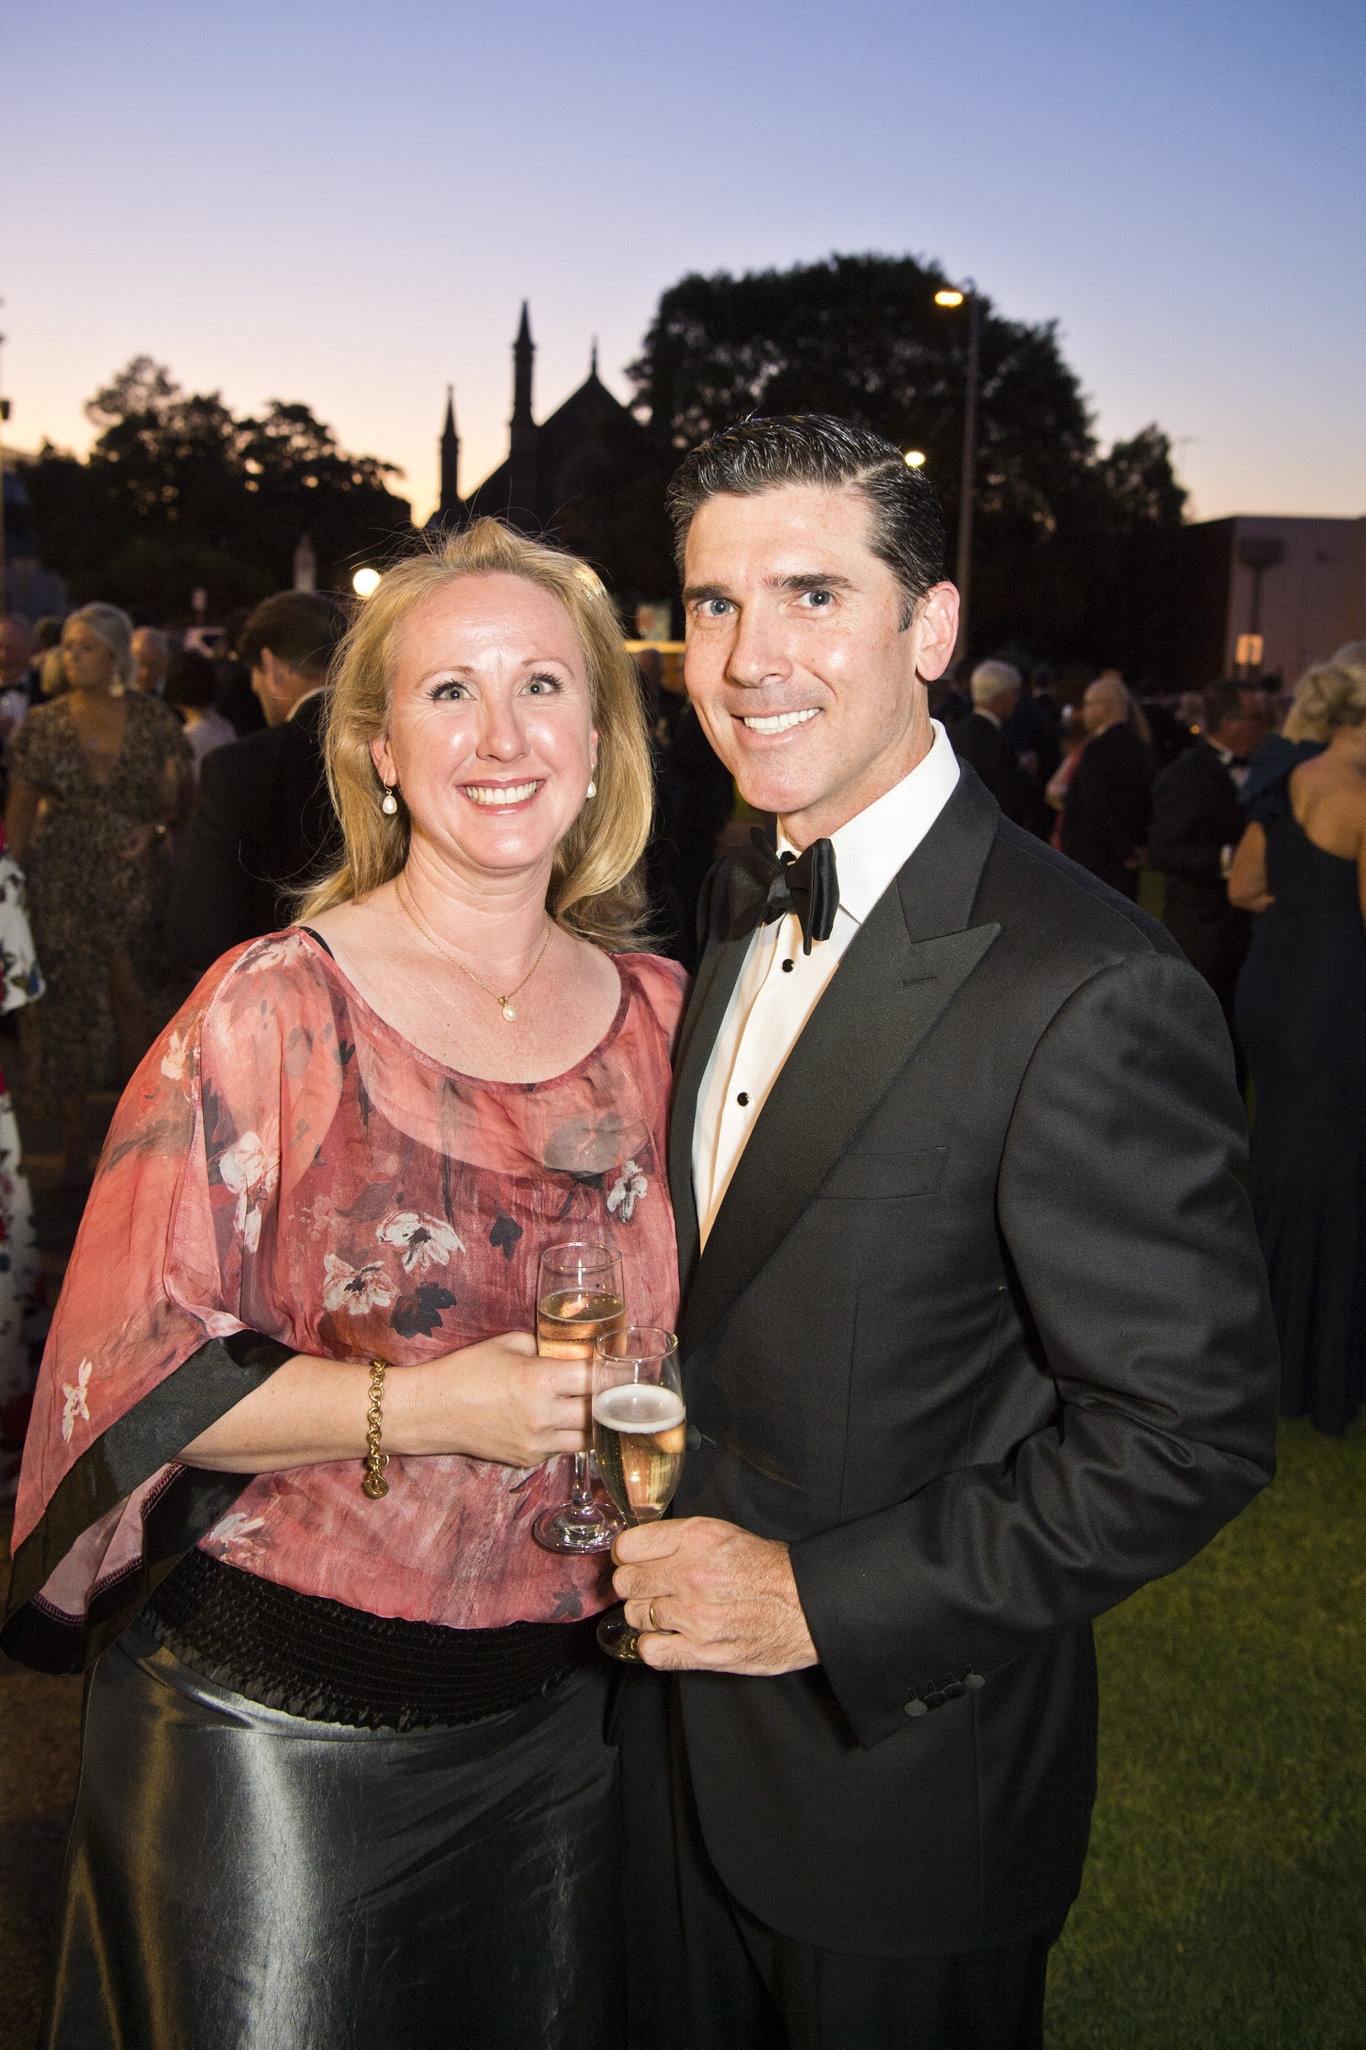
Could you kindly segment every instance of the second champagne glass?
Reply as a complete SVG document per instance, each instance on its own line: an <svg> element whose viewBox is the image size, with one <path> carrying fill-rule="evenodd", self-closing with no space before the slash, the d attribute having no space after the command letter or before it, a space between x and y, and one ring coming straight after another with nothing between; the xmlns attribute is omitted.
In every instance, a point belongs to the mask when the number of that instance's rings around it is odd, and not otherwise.
<svg viewBox="0 0 1366 2050"><path fill-rule="evenodd" d="M615 1505L629 1525L662 1519L679 1484L686 1447L686 1417L675 1334L657 1327L630 1327L604 1334L597 1342L593 1381L593 1448L598 1470ZM626 1622L622 1606L604 1614L596 1632L599 1646L615 1658L638 1660L637 1631Z"/></svg>
<svg viewBox="0 0 1366 2050"><path fill-rule="evenodd" d="M592 1361L599 1336L624 1328L626 1318L621 1257L615 1250L594 1242L568 1242L546 1247L540 1255L537 1290L537 1350L544 1357ZM594 1497L587 1451L574 1456L571 1499L541 1512L532 1529L536 1539L545 1549L574 1556L608 1551L621 1525Z"/></svg>

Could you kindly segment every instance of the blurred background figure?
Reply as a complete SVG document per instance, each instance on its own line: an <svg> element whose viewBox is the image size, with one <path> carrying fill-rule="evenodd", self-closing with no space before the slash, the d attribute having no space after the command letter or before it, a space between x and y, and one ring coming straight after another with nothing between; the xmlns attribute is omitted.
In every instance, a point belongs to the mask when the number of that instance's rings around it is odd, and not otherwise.
<svg viewBox="0 0 1366 2050"><path fill-rule="evenodd" d="M21 615L12 613L0 618L0 739L8 740L21 722L31 702L36 683L34 672L36 650L29 621Z"/></svg>
<svg viewBox="0 0 1366 2050"><path fill-rule="evenodd" d="M0 1410L0 1504L13 1500L41 1343L48 1321L43 1303L43 1284L29 1183L20 1169L21 1143L5 1077L0 1073ZM24 877L7 851L0 827L0 1013L8 1014L42 996L44 985L25 908Z"/></svg>
<svg viewBox="0 0 1366 2050"><path fill-rule="evenodd" d="M988 660L976 666L969 681L973 711L953 725L948 734L957 757L969 763L999 804L1004 815L1016 823L1023 823L1029 795L1027 781L1004 729L1020 702L1024 682L1018 669L1006 661Z"/></svg>
<svg viewBox="0 0 1366 2050"><path fill-rule="evenodd" d="M224 625L224 646L213 658L217 683L215 707L231 724L239 737L263 730L266 722L260 703L252 688L252 677L249 665L241 657L241 640L252 611L248 608L239 608L229 614Z"/></svg>
<svg viewBox="0 0 1366 2050"><path fill-rule="evenodd" d="M664 830L670 848L669 873L678 910L679 936L674 953L690 973L696 968L698 955L696 929L698 899L704 879L718 856L721 836L735 810L735 791L730 773L714 753L690 700L684 700L674 723L666 776Z"/></svg>
<svg viewBox="0 0 1366 2050"><path fill-rule="evenodd" d="M1059 731L1060 756L1058 764L1045 785L1045 799L1052 816L1051 830L1047 836L1054 847L1060 851L1063 813L1068 789L1087 738L1080 707L1064 707L1061 713Z"/></svg>
<svg viewBox="0 0 1366 2050"><path fill-rule="evenodd" d="M346 616L332 599L317 593L285 592L263 602L245 621L238 648L266 722L264 729L204 754L185 850L171 897L168 928L172 950L183 969L199 973L237 943L278 929L292 921L294 896L316 872L337 859L339 831L326 786L321 740L330 665L347 628Z"/></svg>
<svg viewBox="0 0 1366 2050"><path fill-rule="evenodd" d="M62 1121L63 1181L68 1185L87 1179L83 1116L91 1075L93 1044L107 1002L125 1079L152 1041L167 969L161 936L169 874L165 835L187 802L190 751L175 715L159 701L129 690L133 672L131 622L118 607L93 603L69 615L63 630L61 657L70 688L63 696L30 711L14 740L7 828L11 852L26 873L29 915L48 988L42 1003L22 1020L34 1092Z"/></svg>
<svg viewBox="0 0 1366 2050"><path fill-rule="evenodd" d="M165 701L180 717L193 759L193 778L197 789L200 765L205 756L220 747L235 742L238 736L227 718L216 709L217 679L213 660L194 650L181 649L170 658L162 695Z"/></svg>
<svg viewBox="0 0 1366 2050"><path fill-rule="evenodd" d="M7 802L9 777L9 744L29 710L35 652L30 624L22 614L8 614L0 618L0 804Z"/></svg>
<svg viewBox="0 0 1366 2050"><path fill-rule="evenodd" d="M1288 1415L1308 1415L1320 1430L1339 1435L1352 1422L1366 1396L1366 903L1366 660L1349 656L1310 671L1294 694L1301 721L1327 734L1327 744L1309 759L1291 763L1250 801L1251 820L1234 859L1228 892L1234 905L1256 916L1252 938L1236 994L1236 1016L1250 1071L1254 1099L1250 1191L1267 1266L1281 1344L1283 1408Z"/></svg>
<svg viewBox="0 0 1366 2050"><path fill-rule="evenodd" d="M133 632L132 645L135 668L133 686L145 696L162 696L171 654L167 635L155 628L143 626Z"/></svg>
<svg viewBox="0 0 1366 2050"><path fill-rule="evenodd" d="M1251 756L1265 735L1265 714L1259 695L1225 678L1202 693L1202 734L1154 777L1147 845L1149 864L1165 878L1164 922L1194 967L1214 989L1233 1035L1241 1085L1244 1080L1242 1058L1233 1024L1234 991L1251 934L1251 916L1230 903L1226 884L1231 861L1246 822L1238 796Z"/></svg>
<svg viewBox="0 0 1366 2050"><path fill-rule="evenodd" d="M13 1500L39 1356L48 1321L30 1187L20 1168L21 1142L5 1076L0 1072L0 1505ZM25 907L24 878L7 850L0 827L0 1013L8 1014L42 996L44 987Z"/></svg>
<svg viewBox="0 0 1366 2050"><path fill-rule="evenodd" d="M1041 838L1050 839L1055 817L1046 797L1047 787L1061 760L1061 722L1059 708L1051 690L1052 673L1041 664L1033 671L1003 727L1005 739L1013 751L1024 781L1025 803L1021 823Z"/></svg>
<svg viewBox="0 0 1366 2050"><path fill-rule="evenodd" d="M1120 892L1136 900L1148 824L1152 766L1146 722L1120 677L1108 672L1089 685L1082 699L1081 723L1087 738L1073 769L1065 792L1059 841L1062 852Z"/></svg>

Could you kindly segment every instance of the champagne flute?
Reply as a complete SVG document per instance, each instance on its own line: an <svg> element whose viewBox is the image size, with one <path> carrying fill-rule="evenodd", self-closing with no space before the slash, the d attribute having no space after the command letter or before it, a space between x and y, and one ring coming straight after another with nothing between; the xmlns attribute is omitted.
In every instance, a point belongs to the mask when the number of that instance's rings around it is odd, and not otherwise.
<svg viewBox="0 0 1366 2050"><path fill-rule="evenodd" d="M656 1327L629 1327L603 1333L596 1341L592 1404L594 1457L605 1487L628 1526L661 1519L671 1502L680 1480L686 1445L686 1420L675 1334ZM612 1657L638 1660L638 1632L627 1623L620 1605L603 1616L597 1630L598 1645Z"/></svg>
<svg viewBox="0 0 1366 2050"><path fill-rule="evenodd" d="M537 1350L544 1357L590 1361L599 1335L623 1329L626 1319L621 1257L615 1250L597 1243L569 1242L545 1247L540 1256L537 1290ZM541 1512L532 1528L536 1540L545 1548L561 1554L588 1555L608 1551L621 1525L594 1497L587 1451L574 1455L572 1491L568 1500Z"/></svg>

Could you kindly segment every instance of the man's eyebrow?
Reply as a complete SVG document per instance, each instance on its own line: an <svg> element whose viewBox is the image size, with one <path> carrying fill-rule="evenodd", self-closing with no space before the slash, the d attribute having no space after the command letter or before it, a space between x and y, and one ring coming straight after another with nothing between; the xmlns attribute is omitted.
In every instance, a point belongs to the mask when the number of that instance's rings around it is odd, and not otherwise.
<svg viewBox="0 0 1366 2050"><path fill-rule="evenodd" d="M813 572L798 572L774 577L768 580L770 588L795 592L832 589L854 589L853 579L838 573Z"/></svg>
<svg viewBox="0 0 1366 2050"><path fill-rule="evenodd" d="M855 588L854 581L841 573L810 571L775 575L765 580L769 589L797 593L819 590L849 590ZM715 599L732 600L733 593L721 583L687 585L683 592L684 605L690 605Z"/></svg>

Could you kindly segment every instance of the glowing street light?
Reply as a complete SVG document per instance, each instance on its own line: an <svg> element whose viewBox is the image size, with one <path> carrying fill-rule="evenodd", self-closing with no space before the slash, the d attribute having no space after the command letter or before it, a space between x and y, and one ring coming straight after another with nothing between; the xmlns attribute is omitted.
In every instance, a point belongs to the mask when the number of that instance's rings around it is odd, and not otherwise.
<svg viewBox="0 0 1366 2050"><path fill-rule="evenodd" d="M362 567L355 572L352 579L352 589L363 602L373 595L381 580L381 573L372 567Z"/></svg>
<svg viewBox="0 0 1366 2050"><path fill-rule="evenodd" d="M954 653L961 659L967 655L978 398L981 312L980 301L974 281L966 280L963 288L942 288L933 295L936 306L953 310L967 305L968 324L965 402L956 580L960 595L959 627Z"/></svg>
<svg viewBox="0 0 1366 2050"><path fill-rule="evenodd" d="M924 466L927 460L925 452L918 450L910 450L905 453L904 460L907 467L914 470Z"/></svg>

